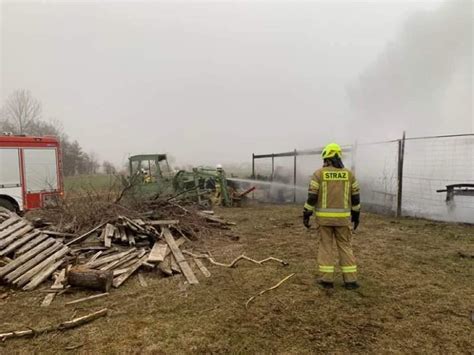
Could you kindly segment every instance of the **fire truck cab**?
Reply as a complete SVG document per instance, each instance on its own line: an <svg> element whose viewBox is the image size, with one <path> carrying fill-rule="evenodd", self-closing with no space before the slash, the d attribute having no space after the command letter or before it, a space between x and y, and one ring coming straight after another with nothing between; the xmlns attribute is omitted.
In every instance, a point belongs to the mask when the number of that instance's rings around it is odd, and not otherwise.
<svg viewBox="0 0 474 355"><path fill-rule="evenodd" d="M6 208L12 211L20 212L43 207L64 194L62 174L60 145L58 139L51 137L0 135L0 207Z"/></svg>

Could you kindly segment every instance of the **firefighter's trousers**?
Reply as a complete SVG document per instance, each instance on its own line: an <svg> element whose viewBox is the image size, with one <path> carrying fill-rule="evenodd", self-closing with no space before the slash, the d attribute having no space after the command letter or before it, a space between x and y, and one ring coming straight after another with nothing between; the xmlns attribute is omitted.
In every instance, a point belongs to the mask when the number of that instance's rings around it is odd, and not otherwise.
<svg viewBox="0 0 474 355"><path fill-rule="evenodd" d="M339 262L343 276L345 282L355 282L357 279L357 271L356 260L353 254L351 242L352 234L349 226L319 226L318 231L319 231L320 239L318 253L318 258L319 270L322 276L320 281L333 282L336 260L336 255L334 246L334 242L336 244L339 258Z"/></svg>

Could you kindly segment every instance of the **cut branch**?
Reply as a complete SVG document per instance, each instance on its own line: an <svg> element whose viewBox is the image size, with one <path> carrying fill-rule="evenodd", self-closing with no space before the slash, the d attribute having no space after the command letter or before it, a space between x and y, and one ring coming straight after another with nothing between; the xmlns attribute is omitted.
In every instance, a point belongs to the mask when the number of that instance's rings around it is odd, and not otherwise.
<svg viewBox="0 0 474 355"><path fill-rule="evenodd" d="M54 326L50 326L36 330L32 329L18 331L14 331L5 333L0 333L0 340L5 341L6 339L33 336L38 334L42 334L54 331L61 330L61 331L74 328L88 323L107 315L109 309L102 309L102 310L92 313L82 317L76 318L70 321L66 321Z"/></svg>
<svg viewBox="0 0 474 355"><path fill-rule="evenodd" d="M248 257L244 255L241 255L236 258L230 263L228 264L215 261L215 259L208 255L202 254L198 255L192 253L188 251L183 251L183 255L184 254L191 256L195 258L201 258L208 259L211 264L217 265L219 266L231 268L236 267L238 262L242 260L246 260L253 263L261 265L267 262L272 261L278 262L284 266L288 266L290 264L289 263L283 260L277 258L271 257L269 257L259 261Z"/></svg>
<svg viewBox="0 0 474 355"><path fill-rule="evenodd" d="M282 284L296 274L294 273L287 276L275 285L269 288L262 291L256 295L249 298L245 304L245 307L248 308L248 306L250 303L252 301L257 297L262 295L267 292L273 290L277 288Z"/></svg>

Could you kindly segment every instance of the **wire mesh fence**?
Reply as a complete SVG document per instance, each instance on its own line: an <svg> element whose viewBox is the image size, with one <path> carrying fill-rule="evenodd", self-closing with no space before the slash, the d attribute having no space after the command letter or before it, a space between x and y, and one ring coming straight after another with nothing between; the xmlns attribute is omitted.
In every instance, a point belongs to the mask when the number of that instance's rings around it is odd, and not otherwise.
<svg viewBox="0 0 474 355"><path fill-rule="evenodd" d="M446 221L474 223L474 134L448 136L404 138L398 140L354 145L343 147L344 154L343 159L345 166L354 170L361 187L361 198L365 210L386 214L420 217ZM312 174L322 163L319 156L321 148L308 151L298 151L260 155L253 155L253 179L267 181L264 194L258 197L270 202L304 202L307 195L306 190Z"/></svg>

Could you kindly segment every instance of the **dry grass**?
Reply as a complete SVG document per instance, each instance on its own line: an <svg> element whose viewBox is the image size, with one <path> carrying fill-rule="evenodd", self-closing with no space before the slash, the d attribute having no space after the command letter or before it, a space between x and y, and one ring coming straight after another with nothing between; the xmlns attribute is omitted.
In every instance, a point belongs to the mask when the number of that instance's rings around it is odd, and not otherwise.
<svg viewBox="0 0 474 355"><path fill-rule="evenodd" d="M217 260L229 261L240 253L259 259L270 255L288 260L291 266L285 267L272 263L261 266L243 263L233 270L209 265L213 277L206 279L198 274L201 283L195 287L185 286L180 278L163 279L153 274L144 274L150 287L142 289L135 276L108 297L74 306L64 306L65 302L88 295L85 291L59 296L48 309L38 307L45 293L38 292L14 292L0 302L1 331L31 326L37 327L94 311L105 306L111 309L110 316L80 328L62 333L58 332L29 339L10 340L0 345L1 353L30 352L49 353L66 352L68 347L81 346L75 351L86 353L204 353L388 353L469 353L473 351L471 312L474 308L473 259L458 257L457 251L473 252L474 227L409 219L396 220L372 215L364 215L362 226L354 241L362 288L357 292L344 290L339 283L333 292L322 291L314 285L317 242L313 231L306 231L300 222L301 207L256 206L243 209L227 209L218 211L221 215L238 223L236 231L241 237L239 241L231 241L222 234L196 241L191 250L210 251ZM247 311L244 306L246 299L294 272L295 276L279 288L255 299ZM0 287L0 296L9 290Z"/></svg>

